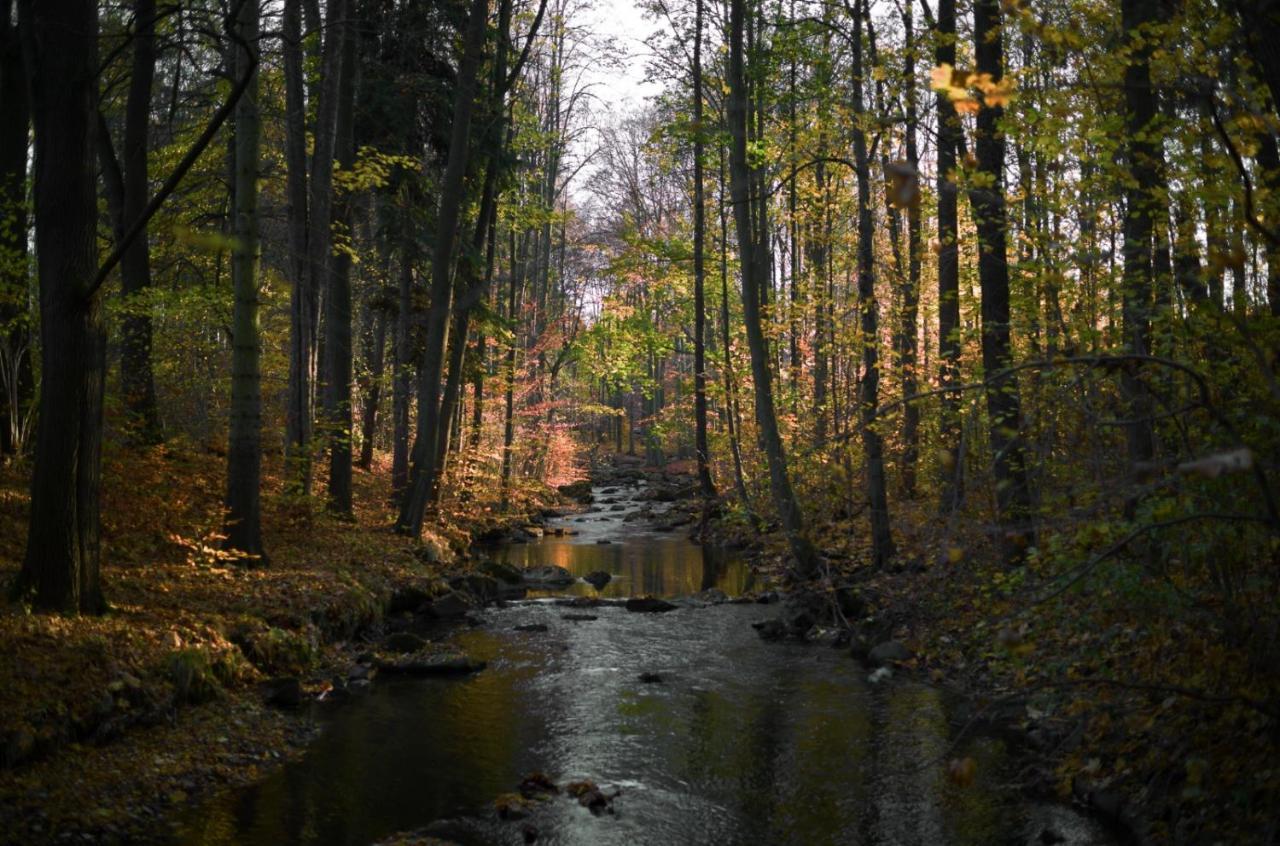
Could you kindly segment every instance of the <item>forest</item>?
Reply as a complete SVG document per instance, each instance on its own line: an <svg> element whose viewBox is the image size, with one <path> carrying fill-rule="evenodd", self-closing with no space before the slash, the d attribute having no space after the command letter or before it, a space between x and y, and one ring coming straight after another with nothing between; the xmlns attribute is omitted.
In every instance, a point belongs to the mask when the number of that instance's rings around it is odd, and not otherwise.
<svg viewBox="0 0 1280 846"><path fill-rule="evenodd" d="M0 0L0 843L134 843L1280 843L1280 115L1280 2L1272 0L215 0ZM724 732L732 724L789 763L730 791L670 749L661 763L541 754L567 714L589 699L622 721L591 730L624 738L681 724L709 770L746 770ZM397 690L425 698L399 738L431 736L432 787L402 795L423 769L368 739ZM651 789L671 777L724 813L689 816ZM339 790L313 774L329 766L388 779ZM557 661L622 678L596 690ZM880 807L910 781L919 813Z"/></svg>

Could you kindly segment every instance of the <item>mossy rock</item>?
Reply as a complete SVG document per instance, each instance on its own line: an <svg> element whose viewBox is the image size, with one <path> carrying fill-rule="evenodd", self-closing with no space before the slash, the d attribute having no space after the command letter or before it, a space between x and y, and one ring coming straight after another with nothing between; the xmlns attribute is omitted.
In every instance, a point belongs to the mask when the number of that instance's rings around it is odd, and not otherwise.
<svg viewBox="0 0 1280 846"><path fill-rule="evenodd" d="M168 660L167 675L174 688L174 700L178 703L198 704L216 699L222 694L222 686L210 655L206 650L198 648L187 648L173 653Z"/></svg>
<svg viewBox="0 0 1280 846"><path fill-rule="evenodd" d="M276 676L301 675L315 663L316 649L312 639L305 634L275 627L268 627L263 631L252 633L240 643L244 655L255 667L267 675Z"/></svg>

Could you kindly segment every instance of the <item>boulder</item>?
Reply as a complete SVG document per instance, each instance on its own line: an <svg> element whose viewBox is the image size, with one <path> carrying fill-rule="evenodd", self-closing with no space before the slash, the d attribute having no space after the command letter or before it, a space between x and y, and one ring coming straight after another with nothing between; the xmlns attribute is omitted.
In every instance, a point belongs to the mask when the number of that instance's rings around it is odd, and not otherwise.
<svg viewBox="0 0 1280 846"><path fill-rule="evenodd" d="M499 596L500 588L497 579L490 575L479 573L470 573L450 578L449 585L453 589L476 598L483 602L491 601Z"/></svg>
<svg viewBox="0 0 1280 846"><path fill-rule="evenodd" d="M549 627L545 624L527 624L525 625L518 625L514 627L515 631L534 633L543 633L547 632Z"/></svg>
<svg viewBox="0 0 1280 846"><path fill-rule="evenodd" d="M752 624L761 638L767 641L775 641L782 640L787 635L787 628L783 621L779 619L773 618L768 620L756 622Z"/></svg>
<svg viewBox="0 0 1280 846"><path fill-rule="evenodd" d="M612 575L604 571L594 571L583 577L583 580L594 587L598 590L603 589L612 579Z"/></svg>
<svg viewBox="0 0 1280 846"><path fill-rule="evenodd" d="M472 601L463 594L457 591L452 591L434 599L427 608L431 616L437 619L455 619L464 615L475 608Z"/></svg>
<svg viewBox="0 0 1280 846"><path fill-rule="evenodd" d="M401 654L416 652L422 649L427 645L427 641L421 637L411 632L397 632L384 638L381 646L388 651Z"/></svg>
<svg viewBox="0 0 1280 846"><path fill-rule="evenodd" d="M538 586L562 586L571 584L576 581L576 577L565 568L555 565L544 565L544 566L527 569L523 572L523 579L528 584Z"/></svg>
<svg viewBox="0 0 1280 846"><path fill-rule="evenodd" d="M586 479L564 485L559 486L558 491L563 495L582 504L589 504L592 500L591 481Z"/></svg>
<svg viewBox="0 0 1280 846"><path fill-rule="evenodd" d="M664 680L663 676L659 673L655 672L644 672L640 674L639 679L642 683L652 684L653 683L662 683Z"/></svg>
<svg viewBox="0 0 1280 846"><path fill-rule="evenodd" d="M625 606L627 611L639 613L661 613L676 610L677 606L664 600L653 597L634 597L627 600Z"/></svg>
<svg viewBox="0 0 1280 846"><path fill-rule="evenodd" d="M870 662L878 666L909 660L912 653L901 643L895 640L890 640L879 644L870 650L867 657Z"/></svg>
<svg viewBox="0 0 1280 846"><path fill-rule="evenodd" d="M510 564L491 560L485 560L479 563L480 571L500 582L512 585L518 585L524 580L520 569Z"/></svg>
<svg viewBox="0 0 1280 846"><path fill-rule="evenodd" d="M572 622L582 622L598 620L598 616L587 614L564 614L561 619Z"/></svg>

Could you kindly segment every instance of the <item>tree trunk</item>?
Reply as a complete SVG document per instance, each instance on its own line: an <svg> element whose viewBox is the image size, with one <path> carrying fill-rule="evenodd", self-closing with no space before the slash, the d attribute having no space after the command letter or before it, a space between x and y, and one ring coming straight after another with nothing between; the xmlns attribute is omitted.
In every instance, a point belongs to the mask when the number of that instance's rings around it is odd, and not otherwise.
<svg viewBox="0 0 1280 846"><path fill-rule="evenodd" d="M1157 143L1155 138L1156 100L1151 86L1149 59L1153 45L1149 44L1150 32L1140 31L1157 21L1158 11L1154 0L1121 0L1122 28L1132 42L1124 77L1127 162L1131 177L1126 182L1123 255L1124 267L1122 314L1126 349L1137 356L1149 353L1151 310L1154 290L1153 269L1153 208L1158 201L1155 191L1157 180ZM1151 401L1147 386L1134 371L1125 368L1121 377L1122 388L1128 403L1130 423L1127 427L1129 458L1132 463L1146 463L1152 459L1154 448Z"/></svg>
<svg viewBox="0 0 1280 846"><path fill-rule="evenodd" d="M773 400L770 359L762 324L761 291L768 282L768 242L758 242L752 218L753 199L750 188L760 180L747 162L747 121L750 108L744 72L743 42L744 0L731 0L728 122L731 136L730 159L730 187L738 238L742 279L744 316L755 384L755 407L762 445L769 465L771 490L775 506L795 560L797 574L806 578L815 575L819 562L817 552L804 534L804 519L791 487Z"/></svg>
<svg viewBox="0 0 1280 846"><path fill-rule="evenodd" d="M698 477L704 498L713 498L716 494L709 467L709 451L707 429L707 392L705 342L705 210L702 60L703 0L696 0L693 81L694 133L694 315L695 441Z"/></svg>
<svg viewBox="0 0 1280 846"><path fill-rule="evenodd" d="M984 187L970 192L979 243L979 281L982 294L982 354L984 374L988 380L1011 365L1009 280L1006 238L1006 208L1003 190L1004 136L997 130L1002 107L983 105L978 114L975 147L978 169L984 176ZM1020 399L1016 376L987 384L986 395L996 487L998 517L1003 533L1004 558L1010 562L1017 561L1030 541L1030 500L1020 430ZM1000 82L1003 72L1000 0L976 0L974 8L974 41L977 72L990 74L993 81Z"/></svg>
<svg viewBox="0 0 1280 846"><path fill-rule="evenodd" d="M128 302L151 287L151 278L148 237L145 227L121 257L122 292L126 302L121 341L121 386L131 428L130 435L142 443L157 443L162 437L151 360L152 326L146 303ZM123 220L126 228L141 218L150 198L148 171L148 132L156 57L155 38L156 0L136 0L134 7L135 26L131 75L126 107L123 149Z"/></svg>
<svg viewBox="0 0 1280 846"><path fill-rule="evenodd" d="M258 100L258 74L255 68L252 81L236 106L235 123L236 168L235 173L234 246L232 264L234 293L232 374L226 508L226 548L265 562L260 528L261 432L261 377L259 323L259 288L257 280L259 218L257 197L260 127ZM241 79L257 61L260 34L258 0L245 0L240 5L236 26L236 76Z"/></svg>
<svg viewBox="0 0 1280 846"><path fill-rule="evenodd" d="M878 358L878 311L875 293L874 238L870 182L870 164L865 133L858 123L864 116L862 35L863 15L855 12L853 47L853 113L856 127L853 133L858 199L858 293L861 316L863 372L861 387L860 417L867 470L867 489L870 517L873 567L884 567L894 553L887 498L882 439L877 427L879 373Z"/></svg>
<svg viewBox="0 0 1280 846"><path fill-rule="evenodd" d="M395 355L393 365L393 419L391 488L393 497L398 497L404 490L408 483L410 414L412 383L411 365L412 349L414 262L418 253L410 206L413 193L407 185L401 208L401 240L395 342Z"/></svg>
<svg viewBox="0 0 1280 846"><path fill-rule="evenodd" d="M368 349L369 371L368 383L364 393L364 400L361 417L361 448L358 466L365 471L371 470L385 365L385 356L388 314L388 306L383 302L379 302L375 307L375 312L372 316L374 324Z"/></svg>
<svg viewBox="0 0 1280 846"><path fill-rule="evenodd" d="M921 265L922 222L919 201L909 204L907 211L907 279L904 287L900 330L904 344L900 347L902 391L907 399L917 393L918 323ZM917 137L916 63L912 5L908 2L904 16L906 64L905 69L906 130L905 146L908 168L919 177L919 160ZM917 403L908 401L903 411L902 436L903 440L902 485L904 496L914 498L916 491L916 465L918 456L920 410Z"/></svg>
<svg viewBox="0 0 1280 846"><path fill-rule="evenodd" d="M292 490L306 495L310 490L310 447L312 427L310 400L318 301L308 253L307 127L304 85L301 0L284 0L282 46L286 102L285 115L285 141L287 220L289 248L289 270L291 278L289 367L286 418L286 474Z"/></svg>
<svg viewBox="0 0 1280 846"><path fill-rule="evenodd" d="M36 241L40 287L41 397L26 554L14 589L17 596L28 597L36 609L72 613L100 613L106 609L100 582L100 489L105 337L100 290L91 288L98 267L96 182L97 4L91 0L21 0L20 13L35 139L34 173Z"/></svg>
<svg viewBox="0 0 1280 846"><path fill-rule="evenodd" d="M476 97L477 79L484 51L488 5L487 0L473 0L469 14L462 59L457 82L448 158L440 192L441 197L435 250L432 257L431 302L427 320L426 342L419 373L420 415L409 481L397 521L397 531L415 537L420 534L436 470L436 446L441 426L439 397L452 303L452 264L459 218L465 191L464 181L471 144L471 125Z"/></svg>
<svg viewBox="0 0 1280 846"><path fill-rule="evenodd" d="M960 329L958 219L958 189L955 181L958 150L963 132L958 115L946 91L938 93L936 98L939 117L936 178L937 190L938 274L939 378L942 388L959 386ZM948 391L942 395L940 411L940 439L943 453L940 508L944 516L958 508L963 494L963 470L960 452L959 392ZM954 65L956 60L956 21L954 0L938 0L935 58L937 65Z"/></svg>
<svg viewBox="0 0 1280 846"><path fill-rule="evenodd" d="M330 256L324 327L325 335L325 354L324 411L328 429L329 465L327 508L331 513L348 518L353 516L352 491L352 333L351 256L348 248L336 250ZM335 149L338 168L348 170L354 165L355 153L353 112L357 85L357 33L353 18L355 11L350 9L338 32L330 32L340 40L341 66L335 120ZM333 201L331 232L335 229L351 235L353 197L350 191L345 191Z"/></svg>

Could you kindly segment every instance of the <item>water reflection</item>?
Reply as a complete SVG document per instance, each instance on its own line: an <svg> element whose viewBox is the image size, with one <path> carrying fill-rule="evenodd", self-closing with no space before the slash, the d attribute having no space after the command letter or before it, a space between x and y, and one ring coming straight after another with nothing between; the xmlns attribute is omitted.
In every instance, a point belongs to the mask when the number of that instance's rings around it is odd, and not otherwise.
<svg viewBox="0 0 1280 846"><path fill-rule="evenodd" d="M625 597L641 595L670 596L687 596L715 586L733 597L754 589L753 574L742 561L720 550L704 549L687 539L669 536L647 536L640 542L600 544L588 539L548 537L495 550L494 557L523 569L553 564L562 567L580 578L596 571L608 572L614 578L598 595L610 597ZM588 584L580 582L555 592L582 595L597 595L597 591Z"/></svg>
<svg viewBox="0 0 1280 846"><path fill-rule="evenodd" d="M491 800L515 787L526 773L541 769L560 782L584 778L622 788L614 816L595 817L566 798L548 803L531 818L548 844L901 844L1033 842L1037 809L1022 807L998 790L999 747L978 746L979 784L967 789L951 788L940 776L949 725L936 690L906 683L875 687L842 651L761 643L747 624L760 613L754 606L723 606L644 616L604 607L589 624L564 621L562 607L539 603L488 612L486 627L456 633L457 646L492 662L490 669L467 680L380 682L365 699L326 715L327 731L303 761L286 767L255 787L215 800L190 816L177 842L184 844L362 844L445 817L469 818L461 843L521 843L519 826L497 820ZM1072 842L1106 843L1102 834L1084 825ZM546 623L546 634L516 633L515 624ZM638 674L659 671L663 684L643 684Z"/></svg>

